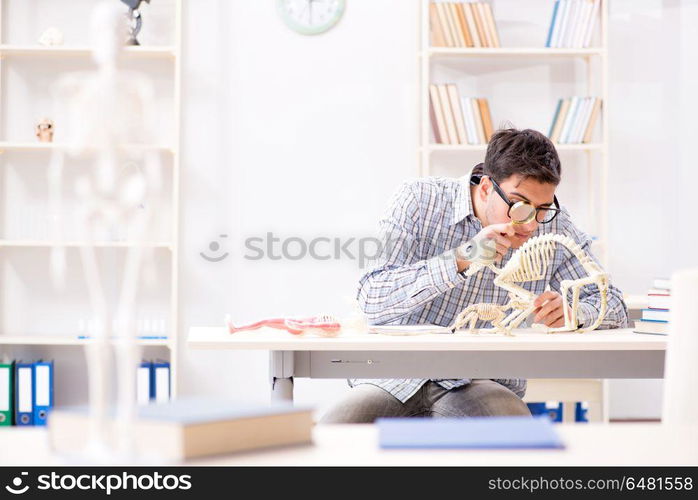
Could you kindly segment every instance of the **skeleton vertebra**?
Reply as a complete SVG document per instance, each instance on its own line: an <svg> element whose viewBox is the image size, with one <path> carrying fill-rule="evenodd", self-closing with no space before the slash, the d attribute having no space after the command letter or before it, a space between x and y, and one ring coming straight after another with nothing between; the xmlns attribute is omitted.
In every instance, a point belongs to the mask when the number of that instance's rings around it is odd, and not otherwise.
<svg viewBox="0 0 698 500"><path fill-rule="evenodd" d="M473 275L486 267L491 269L496 275L493 283L509 292L510 302L505 305L483 303L470 305L458 315L453 325L454 330L460 328L469 322L470 332L474 331L478 319L490 321L493 326L493 330L511 336L511 331L527 318L535 308L533 304L536 295L517 284L539 280L545 278L548 266L555 253L556 244L560 244L567 248L579 261L589 276L574 280L562 280L560 292L566 305L568 292L572 290L572 303L569 309L564 307L565 326L557 328L545 328L550 333L564 331L575 331L584 332L595 329L603 320L607 311L607 294L609 286L608 276L594 260L570 237L557 234L545 234L531 239L518 249L504 267L500 270L491 264L487 265L473 263L466 272L467 276ZM577 314L580 289L587 284L595 284L598 288L601 299L599 315L591 325L582 329L578 328ZM511 313L504 318L504 311L512 309Z"/></svg>

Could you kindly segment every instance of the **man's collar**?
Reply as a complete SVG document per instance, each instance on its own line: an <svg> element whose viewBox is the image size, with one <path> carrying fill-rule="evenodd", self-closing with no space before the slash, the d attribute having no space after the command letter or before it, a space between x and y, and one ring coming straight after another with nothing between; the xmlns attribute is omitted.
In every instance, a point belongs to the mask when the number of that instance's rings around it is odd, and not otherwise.
<svg viewBox="0 0 698 500"><path fill-rule="evenodd" d="M471 179L473 175L473 171L471 169L468 173L459 179L460 184L460 188L453 205L453 217L451 225L457 224L459 222L470 216L475 217L471 194Z"/></svg>

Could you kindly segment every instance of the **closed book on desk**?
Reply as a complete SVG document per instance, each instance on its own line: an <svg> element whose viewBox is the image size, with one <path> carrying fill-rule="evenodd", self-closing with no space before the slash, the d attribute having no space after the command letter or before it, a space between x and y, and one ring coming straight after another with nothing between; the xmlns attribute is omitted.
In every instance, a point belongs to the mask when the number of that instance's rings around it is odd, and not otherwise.
<svg viewBox="0 0 698 500"><path fill-rule="evenodd" d="M635 327L634 332L637 333L648 334L665 335L669 334L669 322L651 321L645 321L641 320L639 321L635 321Z"/></svg>
<svg viewBox="0 0 698 500"><path fill-rule="evenodd" d="M177 400L165 403L139 406L138 417L133 430L134 444L139 455L177 461L189 458L275 446L305 443L311 443L312 409L295 407L291 405L255 406L238 404L230 401L202 399L197 398ZM50 442L57 451L65 453L78 453L85 449L87 442L86 428L89 422L86 408L54 409L49 418ZM109 421L110 435L114 441L111 445L116 445L117 428L115 418Z"/></svg>
<svg viewBox="0 0 698 500"><path fill-rule="evenodd" d="M507 416L503 417L439 418L394 418L378 419L379 439L381 448L449 448L482 449L564 448L563 444L556 432L551 421L546 417Z"/></svg>

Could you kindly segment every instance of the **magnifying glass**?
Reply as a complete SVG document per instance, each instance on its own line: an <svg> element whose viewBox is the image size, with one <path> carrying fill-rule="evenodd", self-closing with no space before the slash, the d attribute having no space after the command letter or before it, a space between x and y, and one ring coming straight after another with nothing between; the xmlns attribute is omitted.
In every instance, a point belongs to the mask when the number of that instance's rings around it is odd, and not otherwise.
<svg viewBox="0 0 698 500"><path fill-rule="evenodd" d="M529 223L535 219L536 215L536 208L528 202L522 201L517 201L510 207L509 216L512 220L512 224L517 225L521 225Z"/></svg>

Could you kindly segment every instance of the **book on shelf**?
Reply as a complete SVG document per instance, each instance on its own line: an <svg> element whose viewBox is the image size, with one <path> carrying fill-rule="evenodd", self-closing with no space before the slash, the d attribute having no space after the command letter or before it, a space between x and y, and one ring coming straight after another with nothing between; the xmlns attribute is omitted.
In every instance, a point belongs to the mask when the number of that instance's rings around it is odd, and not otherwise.
<svg viewBox="0 0 698 500"><path fill-rule="evenodd" d="M671 289L671 280L668 278L655 278L652 285L654 289L663 290L667 291L667 294Z"/></svg>
<svg viewBox="0 0 698 500"><path fill-rule="evenodd" d="M429 9L430 43L434 47L479 48L479 47L496 48L501 46L498 32L491 4L484 2L439 2L430 2Z"/></svg>
<svg viewBox="0 0 698 500"><path fill-rule="evenodd" d="M655 289L653 288L648 290L648 308L653 309L661 309L668 310L670 307L671 297L668 290Z"/></svg>
<svg viewBox="0 0 698 500"><path fill-rule="evenodd" d="M670 316L670 311L667 309L655 309L647 308L642 310L642 320L646 321L669 322Z"/></svg>
<svg viewBox="0 0 698 500"><path fill-rule="evenodd" d="M436 143L441 144L484 144L488 142L494 132L489 103L486 98L480 98L460 96L456 84L430 84L429 88L430 106L429 112Z"/></svg>
<svg viewBox="0 0 698 500"><path fill-rule="evenodd" d="M669 322L660 322L639 320L635 322L635 327L633 331L636 333L646 334L665 335L669 333Z"/></svg>
<svg viewBox="0 0 698 500"><path fill-rule="evenodd" d="M600 0L556 0L553 6L550 24L548 29L545 46L551 48L589 48L591 44L600 9Z"/></svg>
<svg viewBox="0 0 698 500"><path fill-rule="evenodd" d="M597 97L585 97L576 96L558 100L549 131L549 137L553 143L560 144L585 144L591 142L595 125L597 121L601 108L602 100Z"/></svg>

